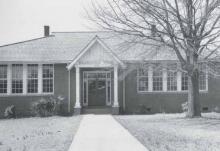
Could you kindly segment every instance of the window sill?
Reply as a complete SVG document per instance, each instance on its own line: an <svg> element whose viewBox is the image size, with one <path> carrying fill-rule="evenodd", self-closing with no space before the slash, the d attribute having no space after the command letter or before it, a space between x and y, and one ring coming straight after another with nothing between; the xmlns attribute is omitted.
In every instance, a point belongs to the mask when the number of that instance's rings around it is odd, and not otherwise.
<svg viewBox="0 0 220 151"><path fill-rule="evenodd" d="M33 94L0 94L0 97L23 97L36 96L50 96L55 94L53 93L40 93L42 94L36 93L37 94L31 93Z"/></svg>
<svg viewBox="0 0 220 151"><path fill-rule="evenodd" d="M187 93L189 92L187 91L139 91L136 93L141 94L160 94L158 93L165 94L179 94L184 93L182 94ZM198 92L203 93L208 93L208 90L201 90Z"/></svg>

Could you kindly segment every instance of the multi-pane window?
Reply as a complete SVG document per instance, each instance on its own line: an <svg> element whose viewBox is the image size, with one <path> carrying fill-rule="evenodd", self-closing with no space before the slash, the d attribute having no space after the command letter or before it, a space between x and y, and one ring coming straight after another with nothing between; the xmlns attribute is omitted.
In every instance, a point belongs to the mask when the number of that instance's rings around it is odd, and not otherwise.
<svg viewBox="0 0 220 151"><path fill-rule="evenodd" d="M42 75L43 81L43 92L45 93L49 93L53 92L53 82L54 74L53 76L54 71L53 71L54 69L52 64L44 64L43 67L43 77Z"/></svg>
<svg viewBox="0 0 220 151"><path fill-rule="evenodd" d="M177 89L177 64L171 64L167 66L167 90L170 91L176 91Z"/></svg>
<svg viewBox="0 0 220 151"><path fill-rule="evenodd" d="M199 89L202 90L206 90L206 75L207 77L206 70L206 65L204 64L200 64L199 69Z"/></svg>
<svg viewBox="0 0 220 151"><path fill-rule="evenodd" d="M38 65L36 64L29 64L27 67L27 92L30 93L38 93Z"/></svg>
<svg viewBox="0 0 220 151"><path fill-rule="evenodd" d="M13 64L12 67L12 93L23 93L23 65L21 64Z"/></svg>
<svg viewBox="0 0 220 151"><path fill-rule="evenodd" d="M182 71L181 84L181 89L184 91L188 90L188 77L187 73L183 72Z"/></svg>
<svg viewBox="0 0 220 151"><path fill-rule="evenodd" d="M0 65L0 94L5 93L7 93L7 65Z"/></svg>
<svg viewBox="0 0 220 151"><path fill-rule="evenodd" d="M147 67L143 67L138 69L137 72L137 91L140 92L146 92L153 91L157 92L164 91L179 91L178 87L179 89L180 87L180 91L188 91L188 76L187 72L182 72L178 75L177 63L172 63L168 64L166 70L163 70L162 64L156 64L150 64L153 70L148 70L151 69L151 68ZM199 90L207 90L208 84L207 86L208 81L206 80L208 80L207 76L208 76L206 67L208 67L203 63L199 65ZM166 84L167 88L168 89L163 89L164 84ZM180 81L177 80L179 79Z"/></svg>
<svg viewBox="0 0 220 151"><path fill-rule="evenodd" d="M148 69L146 68L139 68L137 74L138 88L138 90L139 92L144 91L148 91Z"/></svg>
<svg viewBox="0 0 220 151"><path fill-rule="evenodd" d="M153 91L162 91L163 89L163 71L160 65L159 64L155 64L155 66L153 66Z"/></svg>

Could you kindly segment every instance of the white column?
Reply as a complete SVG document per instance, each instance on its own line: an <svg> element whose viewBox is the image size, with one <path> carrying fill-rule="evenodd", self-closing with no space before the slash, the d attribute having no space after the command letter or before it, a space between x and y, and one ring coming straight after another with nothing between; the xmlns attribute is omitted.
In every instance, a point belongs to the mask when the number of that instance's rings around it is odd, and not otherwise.
<svg viewBox="0 0 220 151"><path fill-rule="evenodd" d="M23 64L23 94L27 94L27 64Z"/></svg>
<svg viewBox="0 0 220 151"><path fill-rule="evenodd" d="M38 93L41 94L43 90L42 87L43 84L41 83L43 83L42 78L43 74L42 73L43 69L42 71L42 64L38 64Z"/></svg>
<svg viewBox="0 0 220 151"><path fill-rule="evenodd" d="M163 91L165 91L166 93L167 89L167 70L165 66L163 69Z"/></svg>
<svg viewBox="0 0 220 151"><path fill-rule="evenodd" d="M11 92L12 84L12 65L10 64L8 64L7 73L7 94L10 95L12 91Z"/></svg>
<svg viewBox="0 0 220 151"><path fill-rule="evenodd" d="M73 108L81 108L80 101L80 69L77 65L76 67L76 98L75 107Z"/></svg>
<svg viewBox="0 0 220 151"><path fill-rule="evenodd" d="M151 65L149 65L148 70L148 86L149 92L152 92L153 90L153 69Z"/></svg>
<svg viewBox="0 0 220 151"><path fill-rule="evenodd" d="M118 98L118 66L114 66L114 98L113 107L119 107Z"/></svg>

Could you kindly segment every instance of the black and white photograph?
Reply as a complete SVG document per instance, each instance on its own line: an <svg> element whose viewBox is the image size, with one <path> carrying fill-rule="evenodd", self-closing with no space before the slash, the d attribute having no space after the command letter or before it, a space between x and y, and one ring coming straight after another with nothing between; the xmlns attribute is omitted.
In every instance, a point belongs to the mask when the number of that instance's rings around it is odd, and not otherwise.
<svg viewBox="0 0 220 151"><path fill-rule="evenodd" d="M220 0L0 0L0 151L220 151Z"/></svg>

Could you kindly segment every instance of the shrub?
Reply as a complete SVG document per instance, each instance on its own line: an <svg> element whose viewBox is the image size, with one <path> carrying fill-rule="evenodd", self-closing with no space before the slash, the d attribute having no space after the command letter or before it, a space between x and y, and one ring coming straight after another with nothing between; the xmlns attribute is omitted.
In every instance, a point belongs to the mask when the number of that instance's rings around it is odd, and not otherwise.
<svg viewBox="0 0 220 151"><path fill-rule="evenodd" d="M181 104L182 110L183 112L187 112L188 110L188 102L185 102Z"/></svg>
<svg viewBox="0 0 220 151"><path fill-rule="evenodd" d="M42 98L38 101L34 103L33 104L33 111L35 115L42 117L52 116L53 115L60 114L60 113L62 109L63 103L65 99L64 97L60 96L56 97L50 97L46 99L44 98Z"/></svg>
<svg viewBox="0 0 220 151"><path fill-rule="evenodd" d="M51 116L55 114L55 108L56 104L55 100L51 97L47 99L43 98L42 97L39 101L34 103L33 106L33 111L35 114L36 115L42 117L44 117Z"/></svg>
<svg viewBox="0 0 220 151"><path fill-rule="evenodd" d="M7 118L16 118L16 112L15 107L16 106L12 105L7 107L6 108L4 112L4 117Z"/></svg>

